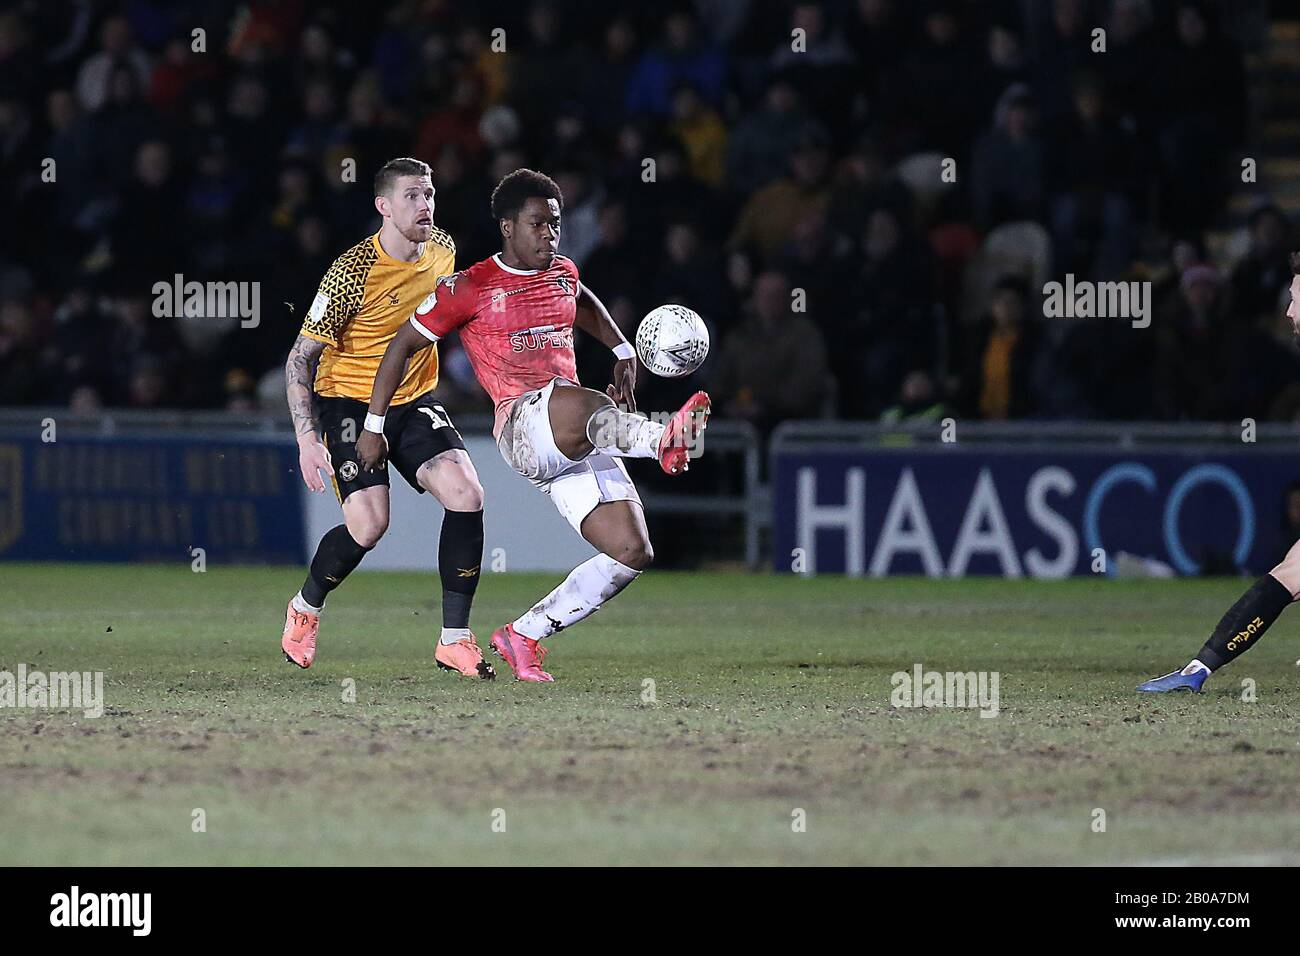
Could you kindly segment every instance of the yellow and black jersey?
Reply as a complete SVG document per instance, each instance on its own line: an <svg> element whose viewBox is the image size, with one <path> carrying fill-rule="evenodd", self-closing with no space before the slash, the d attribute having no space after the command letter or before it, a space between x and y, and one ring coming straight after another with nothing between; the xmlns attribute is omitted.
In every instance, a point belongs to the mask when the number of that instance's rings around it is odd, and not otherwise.
<svg viewBox="0 0 1300 956"><path fill-rule="evenodd" d="M418 304L432 292L438 279L455 271L455 245L449 234L435 227L420 259L413 262L400 261L384 253L377 233L351 247L336 259L324 277L301 328L301 335L326 344L315 376L314 391L322 397L346 397L368 402L380 360L398 328L409 319ZM403 404L436 387L438 379L438 357L436 345L413 356L392 403Z"/></svg>

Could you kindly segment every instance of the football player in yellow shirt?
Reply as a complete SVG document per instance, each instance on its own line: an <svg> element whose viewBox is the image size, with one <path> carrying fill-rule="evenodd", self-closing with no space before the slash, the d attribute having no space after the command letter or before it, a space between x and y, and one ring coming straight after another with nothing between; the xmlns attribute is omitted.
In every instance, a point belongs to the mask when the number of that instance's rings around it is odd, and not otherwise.
<svg viewBox="0 0 1300 956"><path fill-rule="evenodd" d="M455 271L455 247L450 235L433 225L434 194L429 165L413 158L398 158L385 164L375 177L375 207L382 218L381 229L338 256L323 279L286 362L287 396L300 450L300 472L309 490L323 492L322 471L331 478L345 521L322 536L303 587L289 602L282 641L286 658L304 669L315 657L319 618L326 599L383 536L389 523L389 481L387 468L363 471L356 460L355 442L365 426L372 383L388 342L434 288L438 279ZM390 461L414 489L431 493L445 508L439 543L438 565L442 586L443 626L434 657L440 668L486 679L495 676L469 628L470 609L479 578L483 543L483 493L475 468L445 407L432 397L438 381L438 350L429 348L411 361L382 427Z"/></svg>

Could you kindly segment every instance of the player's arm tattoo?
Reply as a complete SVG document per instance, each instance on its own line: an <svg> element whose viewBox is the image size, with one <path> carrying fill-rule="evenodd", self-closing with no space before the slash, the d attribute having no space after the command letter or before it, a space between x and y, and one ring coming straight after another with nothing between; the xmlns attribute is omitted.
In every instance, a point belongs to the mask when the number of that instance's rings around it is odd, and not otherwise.
<svg viewBox="0 0 1300 956"><path fill-rule="evenodd" d="M312 384L315 366L325 347L325 343L307 337L300 334L291 348L285 366L287 399L297 438L316 434L317 428L314 417Z"/></svg>

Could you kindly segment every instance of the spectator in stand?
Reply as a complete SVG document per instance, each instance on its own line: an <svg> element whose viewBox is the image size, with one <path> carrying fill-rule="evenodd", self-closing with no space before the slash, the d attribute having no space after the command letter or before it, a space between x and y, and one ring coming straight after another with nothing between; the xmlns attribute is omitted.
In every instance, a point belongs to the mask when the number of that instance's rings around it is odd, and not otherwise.
<svg viewBox="0 0 1300 956"><path fill-rule="evenodd" d="M1032 89L1040 111L1049 123L1070 114L1072 97L1071 83L1074 76L1091 65L1097 58L1092 49L1093 38L1087 0L1054 0L1049 4L1026 4L1031 16L1030 23L1032 40L1031 51L1034 57Z"/></svg>
<svg viewBox="0 0 1300 956"><path fill-rule="evenodd" d="M1001 420L1033 416L1038 406L1034 390L1034 374L1041 338L1038 323L1027 311L1028 287L1022 279L1010 277L1000 280L990 300L988 315L968 331L968 338L961 350L968 363L963 379L966 390L962 403L966 413L987 420Z"/></svg>
<svg viewBox="0 0 1300 956"><path fill-rule="evenodd" d="M671 113L673 91L683 83L693 85L709 103L721 103L726 70L726 60L722 53L703 37L694 16L687 9L677 9L664 20L664 42L643 54L628 83L625 106L629 112L667 116Z"/></svg>
<svg viewBox="0 0 1300 956"><path fill-rule="evenodd" d="M821 417L828 395L829 381L826 346L819 328L804 314L791 311L790 280L778 271L766 271L756 278L746 320L724 337L721 357L712 382L716 405L725 416L749 420L765 432L784 419Z"/></svg>
<svg viewBox="0 0 1300 956"><path fill-rule="evenodd" d="M673 107L673 122L669 130L682 142L688 156L691 175L714 190L723 184L727 149L727 131L717 111L707 104L693 86L683 84L675 91Z"/></svg>
<svg viewBox="0 0 1300 956"><path fill-rule="evenodd" d="M840 387L840 411L847 417L876 417L887 397L896 395L904 376L911 368L933 368L937 360L937 325L934 306L934 262L927 246L890 208L882 207L869 214L861 239L862 264L857 275L849 280L851 292L842 309L820 319L837 345L831 357Z"/></svg>
<svg viewBox="0 0 1300 956"><path fill-rule="evenodd" d="M1028 89L1021 84L1008 89L999 101L992 128L981 137L975 146L972 173L972 193L977 226L987 230L1005 222L1028 220L1043 222L1047 188L1047 169L1046 150L1036 131L1036 108Z"/></svg>
<svg viewBox="0 0 1300 956"><path fill-rule="evenodd" d="M836 27L828 23L822 3L796 2L791 10L789 31L776 48L769 61L769 69L787 77L796 87L824 127L835 130L839 128L845 116L843 91L851 89L856 74L854 53Z"/></svg>
<svg viewBox="0 0 1300 956"><path fill-rule="evenodd" d="M916 423L923 422L938 423L950 413L947 405L939 396L932 376L924 370L914 370L904 378L896 403L881 413L880 420L882 424Z"/></svg>
<svg viewBox="0 0 1300 956"><path fill-rule="evenodd" d="M0 300L0 404L42 404L54 401L61 383L56 352L49 346L47 333L27 303L17 299Z"/></svg>
<svg viewBox="0 0 1300 956"><path fill-rule="evenodd" d="M183 223L184 197L174 166L172 149L164 142L150 139L139 147L135 162L135 176L123 191L121 202L109 231L112 260L111 264L112 284L119 289L144 289L182 269L187 260L188 238L178 226Z"/></svg>
<svg viewBox="0 0 1300 956"><path fill-rule="evenodd" d="M1229 408L1226 390L1225 359L1232 347L1234 330L1229 322L1221 276L1212 266L1198 265L1186 270L1181 279L1179 300L1172 303L1168 315L1154 321L1158 342L1154 372L1156 409L1160 417L1173 420L1214 420L1222 418Z"/></svg>
<svg viewBox="0 0 1300 956"><path fill-rule="evenodd" d="M157 115L142 98L140 82L135 73L123 64L108 73L109 87L104 102L90 120L90 135L97 148L97 182L105 192L118 191L130 181L135 171L136 158L142 144L151 139L161 139L164 135L163 125Z"/></svg>
<svg viewBox="0 0 1300 956"><path fill-rule="evenodd" d="M535 129L539 132L546 130L546 120L555 104L568 102L580 95L582 80L586 73L583 53L568 40L567 32L573 26L564 22L559 5L547 0L535 0L528 9L526 41L522 50L511 59L510 80L508 99L527 123L537 123Z"/></svg>
<svg viewBox="0 0 1300 956"><path fill-rule="evenodd" d="M1107 51L1105 56L1094 58L1095 68L1101 71L1110 95L1110 103L1122 125L1145 143L1150 138L1152 125L1159 119L1159 106L1153 99L1151 87L1151 65L1161 58L1151 24L1151 7L1148 0L1114 0L1107 28Z"/></svg>
<svg viewBox="0 0 1300 956"><path fill-rule="evenodd" d="M659 270L653 284L655 301L675 301L684 303L704 316L716 316L726 301L721 256L703 243L695 225L689 221L679 221L669 225L664 235L664 247L659 262Z"/></svg>
<svg viewBox="0 0 1300 956"><path fill-rule="evenodd" d="M824 317L846 315L854 308L852 285L844 280L853 267L853 244L848 238L832 230L828 211L815 209L797 222L790 238L779 250L776 259L779 268L788 275L797 276L810 314Z"/></svg>
<svg viewBox="0 0 1300 956"><path fill-rule="evenodd" d="M101 51L85 61L78 73L76 88L80 107L89 112L96 112L108 103L113 86L112 81L113 74L123 67L130 72L137 88L148 88L150 81L150 62L146 54L135 45L126 17L114 16L106 20L101 31Z"/></svg>
<svg viewBox="0 0 1300 956"><path fill-rule="evenodd" d="M837 235L847 239L859 233L863 224L876 208L889 208L903 221L911 221L913 214L913 196L888 163L882 150L873 139L862 137L840 162L835 170L828 212L832 227Z"/></svg>
<svg viewBox="0 0 1300 956"><path fill-rule="evenodd" d="M1176 42L1154 74L1160 91L1161 131L1159 145L1163 221L1174 229L1202 229L1210 225L1226 199L1230 152L1243 141L1246 117L1244 72L1241 53L1214 25L1208 8L1199 3L1181 3L1176 16Z"/></svg>
<svg viewBox="0 0 1300 956"><path fill-rule="evenodd" d="M898 0L857 0L852 9L847 27L847 36L850 49L855 51L858 70L857 87L874 102L879 96L884 82L893 77L908 42L908 25Z"/></svg>
<svg viewBox="0 0 1300 956"><path fill-rule="evenodd" d="M729 139L727 159L727 184L734 195L746 197L756 190L783 175L788 166L790 156L799 145L817 132L816 123L803 109L794 86L786 79L777 76L766 89L761 106L740 120Z"/></svg>
<svg viewBox="0 0 1300 956"><path fill-rule="evenodd" d="M1104 282L1118 278L1132 260L1136 238L1131 196L1135 190L1136 146L1128 132L1109 116L1099 78L1084 73L1075 82L1072 113L1056 121L1047 135L1053 247L1056 274L1075 273L1080 277Z"/></svg>
<svg viewBox="0 0 1300 956"><path fill-rule="evenodd" d="M908 45L896 79L888 85L892 94L881 105L906 152L937 150L965 161L972 140L984 118L977 113L978 85L972 79L979 75L977 51L964 31L960 15L961 6L950 0L938 0L923 7L921 36Z"/></svg>
<svg viewBox="0 0 1300 956"><path fill-rule="evenodd" d="M1239 315L1252 319L1265 315L1270 316L1277 311L1280 293L1290 285L1292 276L1289 260L1290 252L1294 249L1291 223L1281 209L1271 203L1257 209L1250 217L1251 248L1233 271L1231 279L1234 307Z"/></svg>
<svg viewBox="0 0 1300 956"><path fill-rule="evenodd" d="M811 213L826 211L830 197L829 144L825 133L817 131L805 135L790 157L788 175L757 191L743 207L729 241L732 248L752 245L766 258L770 259L791 234L799 221Z"/></svg>
<svg viewBox="0 0 1300 956"><path fill-rule="evenodd" d="M627 207L623 199L613 198L606 201L599 211L597 230L598 242L591 252L582 272L582 281L597 290L637 290L645 278L645 268L640 264L648 259L629 228Z"/></svg>
<svg viewBox="0 0 1300 956"><path fill-rule="evenodd" d="M602 129L614 128L624 117L624 97L636 64L637 36L629 20L622 16L618 16L605 28L600 58L588 69L588 80L578 94L593 121Z"/></svg>
<svg viewBox="0 0 1300 956"><path fill-rule="evenodd" d="M975 115L980 116L992 115L1003 92L1015 84L1028 84L1031 78L1028 56L1024 48L1024 41L1014 22L999 21L991 24L987 32L987 67L980 83L978 102L974 104Z"/></svg>

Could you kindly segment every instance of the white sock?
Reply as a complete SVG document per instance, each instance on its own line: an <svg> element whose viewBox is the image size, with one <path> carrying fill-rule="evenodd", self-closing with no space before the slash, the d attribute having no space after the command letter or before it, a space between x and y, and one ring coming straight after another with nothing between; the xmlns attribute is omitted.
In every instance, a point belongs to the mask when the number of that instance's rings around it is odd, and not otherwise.
<svg viewBox="0 0 1300 956"><path fill-rule="evenodd" d="M641 573L601 553L573 569L562 583L540 602L513 622L514 629L522 635L538 641L586 618L630 584Z"/></svg>
<svg viewBox="0 0 1300 956"><path fill-rule="evenodd" d="M606 406L593 413L586 426L586 435L597 451L614 457L657 458L659 443L666 426L639 415L624 411L612 406Z"/></svg>
<svg viewBox="0 0 1300 956"><path fill-rule="evenodd" d="M442 627L440 638L440 643L447 645L453 644L463 639L473 640L473 636L470 628L454 628Z"/></svg>
<svg viewBox="0 0 1300 956"><path fill-rule="evenodd" d="M1180 673L1185 676L1203 670L1209 673L1211 669L1197 659L1193 659Z"/></svg>
<svg viewBox="0 0 1300 956"><path fill-rule="evenodd" d="M295 610L301 613L309 613L318 615L322 612L322 608L313 606L307 603L299 591L293 598L291 603Z"/></svg>

